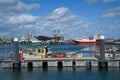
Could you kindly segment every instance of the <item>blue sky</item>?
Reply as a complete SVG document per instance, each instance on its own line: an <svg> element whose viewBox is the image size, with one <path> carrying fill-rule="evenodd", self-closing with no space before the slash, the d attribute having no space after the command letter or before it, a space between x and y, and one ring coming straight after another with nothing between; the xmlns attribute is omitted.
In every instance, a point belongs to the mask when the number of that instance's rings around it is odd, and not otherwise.
<svg viewBox="0 0 120 80"><path fill-rule="evenodd" d="M27 35L28 31L32 33L33 33L34 31L35 35L53 36L53 31L59 29L60 31L59 35L63 35L66 38L79 38L83 36L83 35L87 33L91 36L93 36L101 32L106 38L120 38L120 0L0 0L0 10L1 8L0 15L1 19L0 20L0 38L5 37L20 37L24 35L25 36Z"/></svg>

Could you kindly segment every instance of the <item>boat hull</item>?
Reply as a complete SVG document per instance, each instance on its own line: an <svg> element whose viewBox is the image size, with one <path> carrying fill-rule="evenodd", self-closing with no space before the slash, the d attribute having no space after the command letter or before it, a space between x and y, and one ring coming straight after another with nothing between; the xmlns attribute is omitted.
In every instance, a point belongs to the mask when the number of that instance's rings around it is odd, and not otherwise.
<svg viewBox="0 0 120 80"><path fill-rule="evenodd" d="M96 41L73 41L74 43L82 45L91 45L98 44L100 42Z"/></svg>

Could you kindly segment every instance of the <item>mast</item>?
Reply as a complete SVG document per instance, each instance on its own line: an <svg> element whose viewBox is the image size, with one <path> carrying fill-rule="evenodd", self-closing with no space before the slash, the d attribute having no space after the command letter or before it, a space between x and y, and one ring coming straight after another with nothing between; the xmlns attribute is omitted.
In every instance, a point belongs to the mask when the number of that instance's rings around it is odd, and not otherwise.
<svg viewBox="0 0 120 80"><path fill-rule="evenodd" d="M54 43L58 43L59 41L59 36L58 35L60 31L58 28L58 30L54 30L54 34L53 35L54 39Z"/></svg>

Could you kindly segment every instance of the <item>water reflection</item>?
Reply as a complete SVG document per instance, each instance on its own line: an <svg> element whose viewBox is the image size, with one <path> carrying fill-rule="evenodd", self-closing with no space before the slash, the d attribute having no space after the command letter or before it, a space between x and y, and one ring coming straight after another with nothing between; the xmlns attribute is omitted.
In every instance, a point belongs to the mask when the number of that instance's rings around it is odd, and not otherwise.
<svg viewBox="0 0 120 80"><path fill-rule="evenodd" d="M4 74L7 74L4 76L4 80L26 80L24 78L24 73L20 70L22 69L17 69L7 68L9 69L4 69ZM5 76L6 76L6 77L5 78ZM7 79L7 78L8 78L9 79Z"/></svg>
<svg viewBox="0 0 120 80"><path fill-rule="evenodd" d="M62 73L63 71L63 67L58 67L58 71L57 69L58 73Z"/></svg>
<svg viewBox="0 0 120 80"><path fill-rule="evenodd" d="M43 73L47 73L48 71L48 67L42 67Z"/></svg>
<svg viewBox="0 0 120 80"><path fill-rule="evenodd" d="M32 72L33 70L33 68L31 67L26 68L28 69L28 72Z"/></svg>
<svg viewBox="0 0 120 80"><path fill-rule="evenodd" d="M91 69L88 69L84 67L77 67L74 69L71 67L64 67L60 68L56 67L49 67L45 68L41 67L39 68L34 68L30 69L26 68L23 68L19 70L20 69L0 69L0 78L3 77L4 79L5 80L89 80L87 79L92 80L119 80L120 78L119 73L120 75L120 68L107 68L109 69L102 68L100 69L96 67L92 67Z"/></svg>
<svg viewBox="0 0 120 80"><path fill-rule="evenodd" d="M101 68L97 71L99 71L100 77L100 78L104 78L101 80L109 80L108 77L108 69L106 68Z"/></svg>

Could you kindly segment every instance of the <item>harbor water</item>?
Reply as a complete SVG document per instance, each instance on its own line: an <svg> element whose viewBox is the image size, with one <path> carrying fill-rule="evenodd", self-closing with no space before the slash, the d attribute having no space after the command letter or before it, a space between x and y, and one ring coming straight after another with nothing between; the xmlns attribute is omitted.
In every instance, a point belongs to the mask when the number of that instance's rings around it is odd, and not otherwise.
<svg viewBox="0 0 120 80"><path fill-rule="evenodd" d="M71 67L63 67L61 68L55 67L41 68L43 67L37 68L33 68L31 69L27 68L23 68L19 70L14 70L10 68L4 69L3 70L2 65L0 62L0 79L9 80L120 80L120 68L118 68L98 69L98 67L92 67L91 69L87 69L84 67L78 67L74 69ZM67 45L53 45L37 44L30 44L28 45L20 45L20 50L31 48L32 48L34 51L36 47L39 46L43 47L46 46L54 53L55 52L59 52L76 53L81 53L85 56L87 57L91 56L95 56L94 51L95 53L96 47L95 45L77 45L73 44ZM11 44L1 44L0 47L0 60L2 60L6 58L9 58L11 50L12 52L13 50L13 45Z"/></svg>
<svg viewBox="0 0 120 80"><path fill-rule="evenodd" d="M31 70L32 69L23 68L20 70L4 69L0 69L0 79L9 80L120 80L120 69L118 68L109 68L108 70L104 69L100 69L100 70L96 68L91 69L91 70L81 67L74 69L73 69L69 67L65 67L61 69L59 69L55 67L56 68L52 67L50 67L46 69L40 68L34 68Z"/></svg>

